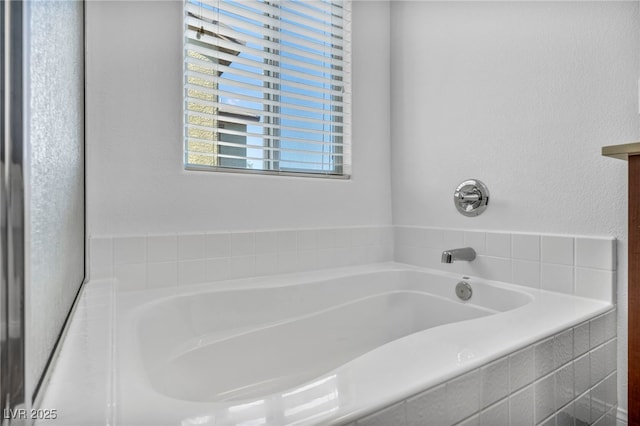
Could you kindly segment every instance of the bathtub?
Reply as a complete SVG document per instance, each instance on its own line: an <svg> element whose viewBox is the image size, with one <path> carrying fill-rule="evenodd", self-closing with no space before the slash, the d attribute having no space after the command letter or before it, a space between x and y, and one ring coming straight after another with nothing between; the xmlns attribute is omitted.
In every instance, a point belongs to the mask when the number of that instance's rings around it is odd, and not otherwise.
<svg viewBox="0 0 640 426"><path fill-rule="evenodd" d="M610 309L610 303L394 263L390 263L231 281L180 288L168 288L118 294L116 305L116 352L115 377L117 424L132 425L295 424L345 424L432 387ZM465 279L473 288L473 296L466 302L456 296L455 285Z"/></svg>

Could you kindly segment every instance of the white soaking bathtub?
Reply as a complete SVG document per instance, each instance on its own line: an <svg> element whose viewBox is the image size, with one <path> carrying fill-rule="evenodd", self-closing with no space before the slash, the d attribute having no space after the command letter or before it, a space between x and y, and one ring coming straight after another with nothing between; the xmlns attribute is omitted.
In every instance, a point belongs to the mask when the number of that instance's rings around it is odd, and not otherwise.
<svg viewBox="0 0 640 426"><path fill-rule="evenodd" d="M313 424L347 423L419 392L611 308L604 302L472 278L465 279L473 287L473 296L466 302L457 298L454 289L463 276L393 263L230 281L213 284L122 293L117 297L116 362L115 371L116 425Z"/></svg>

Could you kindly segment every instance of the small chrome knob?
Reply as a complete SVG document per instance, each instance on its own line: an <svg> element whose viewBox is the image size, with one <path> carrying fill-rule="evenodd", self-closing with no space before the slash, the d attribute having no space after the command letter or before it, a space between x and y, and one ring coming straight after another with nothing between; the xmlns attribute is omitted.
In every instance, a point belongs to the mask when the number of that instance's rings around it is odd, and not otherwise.
<svg viewBox="0 0 640 426"><path fill-rule="evenodd" d="M454 193L454 204L460 213L466 216L472 217L481 214L487 207L489 200L489 190L483 182L475 179L470 179L461 183L456 189Z"/></svg>

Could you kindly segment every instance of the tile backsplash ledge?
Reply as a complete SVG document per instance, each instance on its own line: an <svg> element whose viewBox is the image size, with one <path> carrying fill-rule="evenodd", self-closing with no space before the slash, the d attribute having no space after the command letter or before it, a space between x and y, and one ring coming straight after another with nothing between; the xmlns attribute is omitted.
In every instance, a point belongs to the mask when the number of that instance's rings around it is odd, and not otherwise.
<svg viewBox="0 0 640 426"><path fill-rule="evenodd" d="M393 227L353 227L202 233L136 236L91 237L89 248L90 276L92 280L104 278L116 278L120 289L136 290L169 286L194 284L255 276L307 271L387 261L393 261Z"/></svg>
<svg viewBox="0 0 640 426"><path fill-rule="evenodd" d="M616 266L616 239L604 237L564 236L541 234L494 232L409 226L366 226L362 227L345 227L154 235L110 236L94 236L89 239L90 279L116 278L120 289L133 290L200 283L255 276L307 271L377 262L394 261L537 288L613 302L615 298ZM467 246L474 248L478 257L472 262L441 263L442 250Z"/></svg>
<svg viewBox="0 0 640 426"><path fill-rule="evenodd" d="M616 263L616 239L607 237L592 237L523 233L490 232L467 230L406 226L395 226L394 255L396 261L409 264L484 278L606 301L615 303ZM468 246L474 248L478 256L471 262L462 261L446 264L441 263L442 250Z"/></svg>

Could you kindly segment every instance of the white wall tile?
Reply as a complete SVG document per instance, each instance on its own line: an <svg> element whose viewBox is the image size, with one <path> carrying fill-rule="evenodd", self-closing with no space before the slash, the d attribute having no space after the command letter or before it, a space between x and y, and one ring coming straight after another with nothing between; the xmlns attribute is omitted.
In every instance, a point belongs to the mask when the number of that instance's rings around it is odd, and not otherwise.
<svg viewBox="0 0 640 426"><path fill-rule="evenodd" d="M534 384L534 416L536 424L545 419L555 411L555 401L556 397L555 384L555 379L554 374L550 374L538 380Z"/></svg>
<svg viewBox="0 0 640 426"><path fill-rule="evenodd" d="M205 259L205 250L206 236L203 234L184 234L178 236L178 260L186 260Z"/></svg>
<svg viewBox="0 0 640 426"><path fill-rule="evenodd" d="M486 233L478 231L464 231L464 246L473 248L476 252L477 255L482 255L486 254Z"/></svg>
<svg viewBox="0 0 640 426"><path fill-rule="evenodd" d="M346 248L351 246L351 228L337 228L333 230L335 246L337 248Z"/></svg>
<svg viewBox="0 0 640 426"><path fill-rule="evenodd" d="M223 232L221 233L210 233L205 236L205 252L206 258L210 258L231 257L231 232Z"/></svg>
<svg viewBox="0 0 640 426"><path fill-rule="evenodd" d="M555 372L555 386L556 394L555 409L560 410L565 405L574 399L574 365L570 362Z"/></svg>
<svg viewBox="0 0 640 426"><path fill-rule="evenodd" d="M576 238L576 266L594 269L615 270L614 258L615 250L615 240L595 238L579 238Z"/></svg>
<svg viewBox="0 0 640 426"><path fill-rule="evenodd" d="M335 235L332 229L318 229L317 231L318 249L330 249L336 247L335 242Z"/></svg>
<svg viewBox="0 0 640 426"><path fill-rule="evenodd" d="M580 395L589 389L591 385L590 366L590 355L586 353L574 361L574 386L576 395Z"/></svg>
<svg viewBox="0 0 640 426"><path fill-rule="evenodd" d="M357 421L356 424L359 426L387 426L391 425L404 426L406 425L406 416L404 403L399 403Z"/></svg>
<svg viewBox="0 0 640 426"><path fill-rule="evenodd" d="M529 261L512 259L513 277L513 283L533 288L540 288L540 263Z"/></svg>
<svg viewBox="0 0 640 426"><path fill-rule="evenodd" d="M617 311L615 309L605 314L605 340L609 340L617 335Z"/></svg>
<svg viewBox="0 0 640 426"><path fill-rule="evenodd" d="M441 251L446 250L444 240L444 231L441 229L427 228L425 231L425 243L426 247L433 248Z"/></svg>
<svg viewBox="0 0 640 426"><path fill-rule="evenodd" d="M600 346L590 352L590 364L591 386L595 386L598 382L604 379L607 375L607 352L605 346Z"/></svg>
<svg viewBox="0 0 640 426"><path fill-rule="evenodd" d="M541 238L541 259L543 263L558 264L572 266L574 265L574 237L551 236L543 235Z"/></svg>
<svg viewBox="0 0 640 426"><path fill-rule="evenodd" d="M465 242L464 241L464 232L460 230L446 229L443 234L443 243L445 247L443 250L453 249L460 248L464 247Z"/></svg>
<svg viewBox="0 0 640 426"><path fill-rule="evenodd" d="M607 410L606 399L606 387L604 382L601 382L593 387L590 392L591 398L591 420L595 421L601 418L605 414Z"/></svg>
<svg viewBox="0 0 640 426"><path fill-rule="evenodd" d="M486 234L486 252L488 256L511 258L511 234L505 233L493 233L491 232Z"/></svg>
<svg viewBox="0 0 640 426"><path fill-rule="evenodd" d="M573 359L573 349L574 345L573 338L573 329L568 329L563 332L556 334L553 339L554 361L554 368L558 368Z"/></svg>
<svg viewBox="0 0 640 426"><path fill-rule="evenodd" d="M277 253L277 233L274 231L260 231L254 233L254 251L256 255L273 254Z"/></svg>
<svg viewBox="0 0 640 426"><path fill-rule="evenodd" d="M534 350L532 346L529 346L509 356L510 370L510 390L512 393L534 381Z"/></svg>
<svg viewBox="0 0 640 426"><path fill-rule="evenodd" d="M357 247L366 246L369 240L368 233L368 228L356 227L351 229L351 247Z"/></svg>
<svg viewBox="0 0 640 426"><path fill-rule="evenodd" d="M446 397L448 413L448 423L453 424L462 420L473 414L479 410L480 392L480 374L479 370L474 370L446 383Z"/></svg>
<svg viewBox="0 0 640 426"><path fill-rule="evenodd" d="M520 234L512 234L512 257L516 259L534 261L540 261L540 236L536 235Z"/></svg>
<svg viewBox="0 0 640 426"><path fill-rule="evenodd" d="M117 281L118 289L127 291L132 290L143 290L146 286L146 263L126 263L124 264L120 264L114 265L114 276Z"/></svg>
<svg viewBox="0 0 640 426"><path fill-rule="evenodd" d="M290 252L278 253L277 258L278 256L278 273L290 273L298 271L298 254L295 250Z"/></svg>
<svg viewBox="0 0 640 426"><path fill-rule="evenodd" d="M575 404L571 403L566 406L560 411L556 415L556 426L574 426L575 420Z"/></svg>
<svg viewBox="0 0 640 426"><path fill-rule="evenodd" d="M278 263L277 265L278 255L276 254L265 254L261 255L255 255L255 272L257 276L266 275L272 275L278 273Z"/></svg>
<svg viewBox="0 0 640 426"><path fill-rule="evenodd" d="M456 426L478 426L480 425L479 420L479 415L474 415L457 424Z"/></svg>
<svg viewBox="0 0 640 426"><path fill-rule="evenodd" d="M605 342L605 319L604 315L601 315L589 321L590 339L590 348L592 349L601 344Z"/></svg>
<svg viewBox="0 0 640 426"><path fill-rule="evenodd" d="M156 235L147 237L147 257L148 262L165 262L176 261L178 258L178 242L177 235Z"/></svg>
<svg viewBox="0 0 640 426"><path fill-rule="evenodd" d="M496 257L484 257L484 256L480 259L476 258L483 264L487 271L487 275L486 278L492 280L500 281L508 283L512 281L512 264L511 259L500 258ZM472 269L475 265L471 265Z"/></svg>
<svg viewBox="0 0 640 426"><path fill-rule="evenodd" d="M245 278L250 277L255 275L255 256L235 256L231 258L230 267L230 279Z"/></svg>
<svg viewBox="0 0 640 426"><path fill-rule="evenodd" d="M590 424L591 422L590 394L588 390L587 392L577 398L575 404L575 414L576 420L581 422L584 424Z"/></svg>
<svg viewBox="0 0 640 426"><path fill-rule="evenodd" d="M485 408L508 395L509 391L509 357L504 357L481 368L481 408Z"/></svg>
<svg viewBox="0 0 640 426"><path fill-rule="evenodd" d="M207 281L207 261L203 259L199 259L197 260L186 260L178 262L178 285L184 285L202 283Z"/></svg>
<svg viewBox="0 0 640 426"><path fill-rule="evenodd" d="M90 278L93 279L108 278L113 276L113 243L111 237L90 237L89 252L89 268Z"/></svg>
<svg viewBox="0 0 640 426"><path fill-rule="evenodd" d="M542 263L541 267L540 288L546 290L559 292L567 294L574 294L574 268L570 266L553 264Z"/></svg>
<svg viewBox="0 0 640 426"><path fill-rule="evenodd" d="M251 256L255 254L254 236L254 232L232 232L231 237L232 248L231 252L233 257L244 256Z"/></svg>
<svg viewBox="0 0 640 426"><path fill-rule="evenodd" d="M510 411L510 425L527 426L534 426L534 392L533 385L530 385L516 393L510 395L509 399Z"/></svg>
<svg viewBox="0 0 640 426"><path fill-rule="evenodd" d="M554 367L554 357L553 338L548 338L534 345L534 363L535 379L539 378L553 371Z"/></svg>
<svg viewBox="0 0 640 426"><path fill-rule="evenodd" d="M447 414L446 403L445 384L431 389L407 400L406 405L407 425L412 426L443 425L447 424Z"/></svg>
<svg viewBox="0 0 640 426"><path fill-rule="evenodd" d="M176 286L178 282L178 265L176 261L170 261L172 262L148 263L147 266L147 281L146 288L154 288Z"/></svg>
<svg viewBox="0 0 640 426"><path fill-rule="evenodd" d="M313 270L318 269L318 258L316 250L302 250L298 252L298 266L300 270L305 271L309 271ZM354 264L362 264L366 262L364 260L365 256L365 247L359 247L354 249L353 251L359 255L353 256ZM357 258L359 260L354 260Z"/></svg>
<svg viewBox="0 0 640 426"><path fill-rule="evenodd" d="M218 258L206 259L206 281L220 281L229 279L230 275L230 258L226 257L222 257Z"/></svg>
<svg viewBox="0 0 640 426"><path fill-rule="evenodd" d="M146 237L119 237L117 238L113 238L113 257L114 265L128 264L133 263L141 263L146 262Z"/></svg>
<svg viewBox="0 0 640 426"><path fill-rule="evenodd" d="M615 273L610 271L580 268L576 268L575 285L575 294L579 296L601 300L611 302L613 301L613 285L615 281Z"/></svg>
<svg viewBox="0 0 640 426"><path fill-rule="evenodd" d="M480 413L480 417L479 421L481 426L509 426L509 399L505 399L490 407L485 409Z"/></svg>
<svg viewBox="0 0 640 426"><path fill-rule="evenodd" d="M279 253L296 251L298 249L297 240L297 231L291 230L286 231L277 231L277 249Z"/></svg>
<svg viewBox="0 0 640 426"><path fill-rule="evenodd" d="M317 250L318 246L318 232L314 229L308 229L306 230L302 230L298 231L298 250ZM362 230L365 232L365 237L367 236L366 231Z"/></svg>
<svg viewBox="0 0 640 426"><path fill-rule="evenodd" d="M577 357L587 352L590 348L590 325L588 321L574 327L574 357Z"/></svg>

